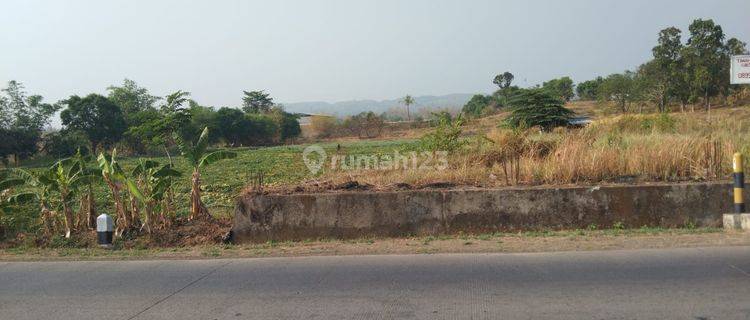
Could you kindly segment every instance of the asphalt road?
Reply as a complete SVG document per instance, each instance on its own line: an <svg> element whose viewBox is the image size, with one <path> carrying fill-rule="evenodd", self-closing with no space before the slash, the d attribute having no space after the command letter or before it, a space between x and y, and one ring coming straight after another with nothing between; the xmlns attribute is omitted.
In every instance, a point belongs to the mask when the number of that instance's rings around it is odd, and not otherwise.
<svg viewBox="0 0 750 320"><path fill-rule="evenodd" d="M0 262L0 319L420 319L750 319L750 247L551 253L317 257L176 261L79 262Z"/></svg>

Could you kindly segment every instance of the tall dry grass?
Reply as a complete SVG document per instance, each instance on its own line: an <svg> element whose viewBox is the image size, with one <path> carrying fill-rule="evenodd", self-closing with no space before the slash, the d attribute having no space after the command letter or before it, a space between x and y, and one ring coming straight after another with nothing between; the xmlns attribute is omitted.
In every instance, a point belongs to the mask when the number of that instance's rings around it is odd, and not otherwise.
<svg viewBox="0 0 750 320"><path fill-rule="evenodd" d="M477 186L582 184L641 181L699 181L729 179L731 172L731 157L734 152L741 152L750 157L750 110L725 110L709 117L705 114L639 115L621 115L597 121L582 129L559 129L549 133L541 133L537 130L515 131L497 128L491 130L461 151L450 156L448 170L422 170L418 169L381 171L368 170L328 172L321 178L336 182L353 180L383 188L400 183L419 185L441 182Z"/></svg>

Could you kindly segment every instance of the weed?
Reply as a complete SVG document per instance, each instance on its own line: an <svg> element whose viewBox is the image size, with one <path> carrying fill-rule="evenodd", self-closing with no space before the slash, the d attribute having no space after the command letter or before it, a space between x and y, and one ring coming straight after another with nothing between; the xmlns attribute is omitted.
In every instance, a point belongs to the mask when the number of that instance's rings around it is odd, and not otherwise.
<svg viewBox="0 0 750 320"><path fill-rule="evenodd" d="M625 226L623 222L622 221L618 221L613 224L613 229L618 230L624 230L625 228Z"/></svg>
<svg viewBox="0 0 750 320"><path fill-rule="evenodd" d="M216 257L221 256L222 253L220 249L213 247L215 248L210 248L207 250L206 250L201 254L204 256Z"/></svg>
<svg viewBox="0 0 750 320"><path fill-rule="evenodd" d="M490 239L494 236L491 234L481 234L476 237L478 240L482 240L485 241Z"/></svg>

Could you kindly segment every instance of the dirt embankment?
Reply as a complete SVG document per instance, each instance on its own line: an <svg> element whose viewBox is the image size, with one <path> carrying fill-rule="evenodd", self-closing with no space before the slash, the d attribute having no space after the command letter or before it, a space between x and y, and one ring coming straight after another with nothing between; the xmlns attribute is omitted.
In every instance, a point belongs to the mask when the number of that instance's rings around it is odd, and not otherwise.
<svg viewBox="0 0 750 320"><path fill-rule="evenodd" d="M612 230L592 231L586 230L546 233L500 234L465 235L432 237L384 238L345 240L320 240L297 242L271 242L259 244L227 245L212 245L166 248L105 250L97 248L59 249L0 249L0 261L79 260L119 260L174 259L242 258L305 256L340 255L419 254L456 253L512 253L535 252L610 250L677 248L727 246L750 246L750 233L724 232L714 229L677 229L675 230Z"/></svg>
<svg viewBox="0 0 750 320"><path fill-rule="evenodd" d="M222 244L232 226L232 221L228 217L209 220L198 220L192 221L185 219L176 219L169 228L155 230L151 233L141 230L136 230L115 239L114 244L117 249L150 248L166 248L213 245ZM20 233L12 239L0 243L0 250L5 249L32 247L51 249L94 248L98 247L97 242L97 235L94 230L75 234L69 240L58 236L50 238Z"/></svg>

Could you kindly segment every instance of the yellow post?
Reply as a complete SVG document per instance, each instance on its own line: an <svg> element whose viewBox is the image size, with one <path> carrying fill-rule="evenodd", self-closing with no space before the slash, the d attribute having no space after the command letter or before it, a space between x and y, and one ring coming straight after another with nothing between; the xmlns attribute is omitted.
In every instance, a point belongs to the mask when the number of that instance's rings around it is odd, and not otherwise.
<svg viewBox="0 0 750 320"><path fill-rule="evenodd" d="M733 159L733 166L734 188L734 207L736 213L745 213L744 193L744 168L743 157L741 153L735 153Z"/></svg>

